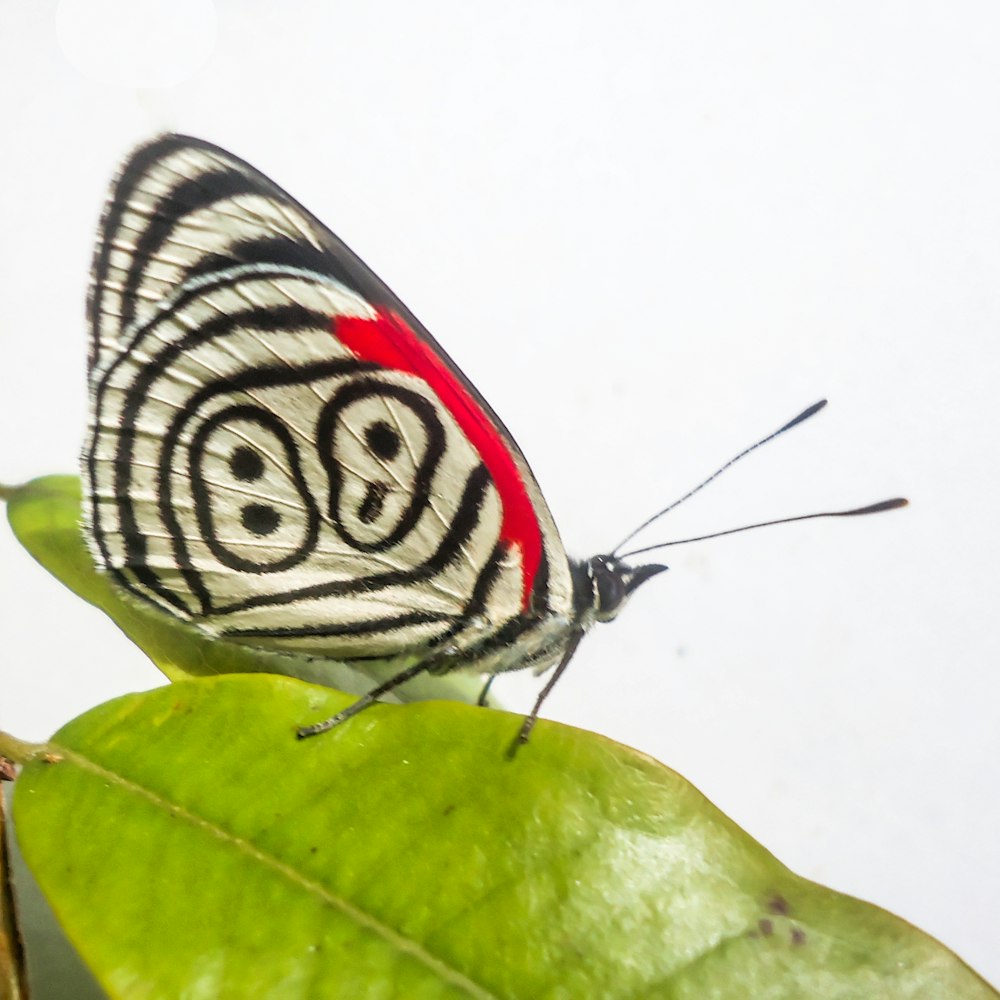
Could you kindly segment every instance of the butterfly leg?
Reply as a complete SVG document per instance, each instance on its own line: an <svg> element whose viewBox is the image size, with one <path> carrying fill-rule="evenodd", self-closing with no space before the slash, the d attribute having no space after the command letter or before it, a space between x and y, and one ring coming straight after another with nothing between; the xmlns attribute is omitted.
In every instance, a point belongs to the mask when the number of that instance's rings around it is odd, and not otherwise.
<svg viewBox="0 0 1000 1000"><path fill-rule="evenodd" d="M369 691L336 715L319 723L298 728L297 735L299 739L310 737L334 728L371 705L380 697L426 671L429 665L426 660L405 669Z"/></svg>
<svg viewBox="0 0 1000 1000"><path fill-rule="evenodd" d="M487 705L488 694L493 683L497 675L492 673L487 679L477 699L477 705L483 707Z"/></svg>
<svg viewBox="0 0 1000 1000"><path fill-rule="evenodd" d="M557 666L539 694L529 715L524 719L518 735L509 749L507 755L509 759L515 755L519 747L527 743L531 732L534 727L540 708L568 666L584 634L584 630L578 630L572 634L561 659Z"/></svg>

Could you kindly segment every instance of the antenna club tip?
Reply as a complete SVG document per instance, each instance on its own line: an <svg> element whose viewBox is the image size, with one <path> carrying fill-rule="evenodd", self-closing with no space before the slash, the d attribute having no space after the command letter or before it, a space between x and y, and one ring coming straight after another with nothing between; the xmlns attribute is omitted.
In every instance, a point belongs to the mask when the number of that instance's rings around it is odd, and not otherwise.
<svg viewBox="0 0 1000 1000"><path fill-rule="evenodd" d="M846 512L848 514L873 514L901 508L909 505L909 499L898 497L883 501L861 508Z"/></svg>
<svg viewBox="0 0 1000 1000"><path fill-rule="evenodd" d="M783 433L813 416L827 405L828 401L824 398L808 407L794 418L769 437L773 437Z"/></svg>

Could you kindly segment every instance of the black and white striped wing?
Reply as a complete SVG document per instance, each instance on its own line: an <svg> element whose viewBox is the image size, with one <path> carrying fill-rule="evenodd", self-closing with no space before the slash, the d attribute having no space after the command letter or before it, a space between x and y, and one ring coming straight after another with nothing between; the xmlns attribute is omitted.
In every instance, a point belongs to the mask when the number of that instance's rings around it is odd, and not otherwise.
<svg viewBox="0 0 1000 1000"><path fill-rule="evenodd" d="M100 368L121 351L129 329L144 322L189 279L245 264L281 264L317 272L340 282L371 303L390 303L400 311L403 307L377 277L338 239L301 206L258 171L218 147L190 137L166 134L133 151L115 178L100 225L88 303L92 367Z"/></svg>
<svg viewBox="0 0 1000 1000"><path fill-rule="evenodd" d="M426 651L471 652L483 670L546 664L560 650L572 609L568 564L550 515L524 459L494 414L407 310L341 242L266 178L229 154L197 140L169 135L135 151L117 178L102 222L90 298L92 427L82 460L87 528L97 561L127 591L211 632L258 645L318 652L344 659L384 659ZM520 645L516 663L499 647L516 636Z"/></svg>

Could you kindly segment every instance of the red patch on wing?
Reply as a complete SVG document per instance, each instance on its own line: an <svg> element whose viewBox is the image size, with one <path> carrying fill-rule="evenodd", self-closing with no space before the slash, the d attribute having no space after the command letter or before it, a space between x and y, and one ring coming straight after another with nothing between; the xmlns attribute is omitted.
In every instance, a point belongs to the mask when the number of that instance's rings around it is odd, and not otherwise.
<svg viewBox="0 0 1000 1000"><path fill-rule="evenodd" d="M534 509L518 467L504 439L478 403L428 344L417 337L399 315L379 310L376 319L341 317L334 319L334 333L338 340L360 359L416 375L431 387L480 455L498 490L502 504L501 540L520 548L523 570L522 607L527 610L542 552L541 532Z"/></svg>

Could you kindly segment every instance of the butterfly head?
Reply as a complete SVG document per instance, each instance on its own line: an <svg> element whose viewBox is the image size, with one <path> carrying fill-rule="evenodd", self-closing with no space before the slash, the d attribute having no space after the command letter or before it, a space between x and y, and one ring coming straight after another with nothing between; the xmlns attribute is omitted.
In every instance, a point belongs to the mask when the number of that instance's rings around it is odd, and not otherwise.
<svg viewBox="0 0 1000 1000"><path fill-rule="evenodd" d="M622 560L610 555L598 555L583 563L586 592L580 596L585 600L596 621L605 622L615 619L630 596L640 585L669 567L659 564L651 564L633 567L628 565Z"/></svg>

